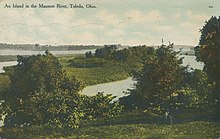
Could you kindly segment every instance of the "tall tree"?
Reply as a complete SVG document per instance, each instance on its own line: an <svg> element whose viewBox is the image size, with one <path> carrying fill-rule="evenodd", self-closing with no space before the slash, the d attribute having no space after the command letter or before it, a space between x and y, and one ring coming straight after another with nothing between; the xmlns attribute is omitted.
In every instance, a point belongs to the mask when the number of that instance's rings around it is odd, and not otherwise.
<svg viewBox="0 0 220 139"><path fill-rule="evenodd" d="M204 62L204 71L207 73L209 81L212 85L213 87L212 94L209 95L213 98L214 98L213 102L218 102L220 103L220 60L220 16L219 18L215 17L211 17L205 24L201 30L201 35L199 45L195 48L197 60L203 62Z"/></svg>
<svg viewBox="0 0 220 139"><path fill-rule="evenodd" d="M215 17L211 17L205 24L203 28L201 30L201 35L199 44L200 45L195 48L197 60L203 62L204 62L204 69L207 73L210 81L214 81L219 82L220 80L220 18Z"/></svg>

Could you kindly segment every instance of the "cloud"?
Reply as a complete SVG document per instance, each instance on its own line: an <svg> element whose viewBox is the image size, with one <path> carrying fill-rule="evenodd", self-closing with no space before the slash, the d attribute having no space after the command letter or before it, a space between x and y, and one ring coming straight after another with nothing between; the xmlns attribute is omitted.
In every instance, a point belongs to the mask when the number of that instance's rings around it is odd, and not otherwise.
<svg viewBox="0 0 220 139"><path fill-rule="evenodd" d="M39 18L38 17L35 10L33 9L26 9L24 10L20 9L21 10L14 9L1 9L0 12L1 23L5 26L9 26L22 25L34 26L38 26L42 25L43 21Z"/></svg>
<svg viewBox="0 0 220 139"><path fill-rule="evenodd" d="M187 11L186 14L187 15L189 19L199 22L203 21L204 23L208 18L209 20L210 16L206 14L202 13L197 13L193 12L190 10L191 11Z"/></svg>
<svg viewBox="0 0 220 139"><path fill-rule="evenodd" d="M97 36L92 33L88 32L83 32L85 33L74 34L73 33L70 37L74 39L78 39L87 40L95 39L96 37Z"/></svg>
<svg viewBox="0 0 220 139"><path fill-rule="evenodd" d="M33 38L29 36L24 34L20 34L15 27L11 27L13 28L8 28L8 30L1 30L0 33L1 34L0 37L2 41L2 42L9 43L32 43L34 42Z"/></svg>
<svg viewBox="0 0 220 139"><path fill-rule="evenodd" d="M120 23L120 21L117 15L112 13L113 12L103 10L103 11L98 12L95 17L96 17L96 19L101 21L103 24L110 25L116 25Z"/></svg>
<svg viewBox="0 0 220 139"><path fill-rule="evenodd" d="M72 42L80 44L91 44L96 43L97 45L98 41L97 37L94 33L88 32L81 32L83 33L78 33L72 34L67 37L71 40L72 40Z"/></svg>
<svg viewBox="0 0 220 139"><path fill-rule="evenodd" d="M94 4L99 7L96 9L51 9L12 9L0 8L0 24L1 28L0 33L0 40L4 42L12 43L35 43L54 44L85 43L95 44L96 43L111 43L113 42L127 44L157 44L161 42L161 38L172 41L176 43L191 43L193 46L198 40L200 35L199 30L203 26L205 21L209 19L212 12L201 8L203 4L200 5L199 1L193 2L189 1L185 2L174 2L169 0L165 0L162 2L158 2L154 0L147 1L139 0L132 2L124 0L119 2L114 0L112 1L101 2L98 0L94 0ZM68 3L72 1L66 2L59 0L60 3ZM211 10L213 10L213 14L217 12L216 8ZM34 3L27 0L24 1L28 3ZM57 3L57 0L53 0L52 3ZM198 5L198 7L194 7L191 5ZM83 0L83 4L88 2ZM2 2L0 6L2 7L4 2ZM42 1L40 3L48 3Z"/></svg>
<svg viewBox="0 0 220 139"><path fill-rule="evenodd" d="M196 13L191 11L186 11L185 15L187 16L185 21L184 21L180 23L180 27L185 31L185 33L187 32L191 36L199 38L200 34L199 29L201 29L205 22L207 20L211 17L207 15L209 14L200 13Z"/></svg>
<svg viewBox="0 0 220 139"><path fill-rule="evenodd" d="M163 25L165 26L159 25L155 25L154 30L158 32L164 32L171 33L173 30L174 32L173 27L174 26L168 25Z"/></svg>
<svg viewBox="0 0 220 139"><path fill-rule="evenodd" d="M139 23L145 23L152 22L150 23L155 22L159 22L163 20L164 20L164 16L163 18L161 14L159 11L155 10L154 10L147 12L142 12L137 10L133 10L133 11L128 12L125 16L131 20L132 22Z"/></svg>
<svg viewBox="0 0 220 139"><path fill-rule="evenodd" d="M112 36L112 37L124 35L125 34L123 30L121 29L116 28L112 30L107 30L105 34L108 36Z"/></svg>
<svg viewBox="0 0 220 139"><path fill-rule="evenodd" d="M181 14L179 13L175 13L173 16L174 19L177 20L181 18Z"/></svg>
<svg viewBox="0 0 220 139"><path fill-rule="evenodd" d="M74 10L70 9L66 9L62 10L58 9L48 9L46 10L45 10L41 16L43 16L43 18L46 18L48 23L55 23L63 25L65 25L69 26L71 24L69 23L74 23L75 19L75 14Z"/></svg>

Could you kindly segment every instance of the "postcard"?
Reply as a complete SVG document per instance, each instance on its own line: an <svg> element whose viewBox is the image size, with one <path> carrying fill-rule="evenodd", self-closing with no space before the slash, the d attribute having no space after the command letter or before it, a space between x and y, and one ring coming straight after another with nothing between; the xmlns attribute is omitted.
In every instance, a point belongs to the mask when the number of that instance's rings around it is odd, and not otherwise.
<svg viewBox="0 0 220 139"><path fill-rule="evenodd" d="M219 94L220 88L220 41L220 2L216 0L133 0L47 0L0 0L0 134L0 138L105 138L220 138L219 110L220 100Z"/></svg>

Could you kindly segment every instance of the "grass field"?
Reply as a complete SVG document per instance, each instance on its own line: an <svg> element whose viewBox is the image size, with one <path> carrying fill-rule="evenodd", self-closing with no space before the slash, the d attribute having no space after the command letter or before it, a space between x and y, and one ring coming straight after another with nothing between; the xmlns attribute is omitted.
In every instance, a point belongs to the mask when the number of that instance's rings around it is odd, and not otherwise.
<svg viewBox="0 0 220 139"><path fill-rule="evenodd" d="M220 137L220 122L197 121L181 122L177 122L171 125L167 119L162 116L158 116L143 112L137 111L131 112L125 112L118 116L113 118L99 119L88 121L82 121L79 129L71 130L61 129L42 126L42 127L37 126L8 128L0 128L0 137L4 137L10 139L19 138L23 139L24 138L31 138L35 139L42 138L61 138L59 139L68 138L85 138L89 139L94 138L107 138L116 139L123 138L121 139L127 138L131 139L138 138L143 138L143 139L147 138L154 139L216 139Z"/></svg>
<svg viewBox="0 0 220 139"><path fill-rule="evenodd" d="M113 61L108 61L104 59L96 58L86 58L82 56L77 56L79 57L74 58L70 56L66 56L64 57L59 57L59 59L61 63L64 67L64 69L69 77L75 77L85 86L103 83L116 81L126 79L130 76L131 76L132 68L131 68L127 65L125 63L121 63Z"/></svg>
<svg viewBox="0 0 220 139"><path fill-rule="evenodd" d="M96 127L92 127L84 128L80 129L75 132L75 135L69 135L69 138L122 138L165 138L169 139L174 138L196 138L200 139L207 138L215 138L220 137L220 124L218 123L204 122L192 122L188 123L171 125L167 125L145 124L137 124L117 125Z"/></svg>

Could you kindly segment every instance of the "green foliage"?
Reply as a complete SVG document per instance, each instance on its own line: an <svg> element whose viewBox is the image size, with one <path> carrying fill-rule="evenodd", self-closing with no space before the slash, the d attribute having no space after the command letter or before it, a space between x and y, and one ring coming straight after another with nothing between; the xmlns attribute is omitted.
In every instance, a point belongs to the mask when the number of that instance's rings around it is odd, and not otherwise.
<svg viewBox="0 0 220 139"><path fill-rule="evenodd" d="M132 67L126 64L127 63L117 62L117 61L100 58L94 57L89 58L81 57L77 57L68 61L60 60L63 66L64 65L65 65L64 68L66 70L67 74L70 78L73 76L77 78L84 86L92 85L96 84L109 82L121 80L126 79L131 76L132 72L134 69L134 67Z"/></svg>
<svg viewBox="0 0 220 139"><path fill-rule="evenodd" d="M150 55L145 56L145 64L142 70L133 77L137 82L134 89L129 91L130 95L124 97L120 99L120 103L125 106L125 109L147 109L147 111L151 111L163 115L167 111L173 113L184 111L192 108L197 109L205 106L208 102L207 97L210 92L210 86L208 82L206 73L200 70L188 70L188 67L183 67L181 64L183 59L178 59L177 55L178 53L173 50L172 46L162 46L155 50L152 49Z"/></svg>
<svg viewBox="0 0 220 139"><path fill-rule="evenodd" d="M107 58L107 59L111 58L113 52L115 52L117 48L117 45L105 45L104 48L102 48L96 49L95 54L96 57L103 58Z"/></svg>
<svg viewBox="0 0 220 139"><path fill-rule="evenodd" d="M82 115L78 109L79 102L77 91L78 93L80 85L79 82L74 79L70 81L62 69L62 67L57 58L48 52L44 55L18 56L18 64L13 68L13 72L9 75L11 82L9 88L4 92L2 92L2 97L1 99L2 103L1 108L3 112L1 115L6 114L4 121L5 126L12 126L35 125L42 125L46 124L58 127L76 128L79 123L79 117Z"/></svg>
<svg viewBox="0 0 220 139"><path fill-rule="evenodd" d="M110 118L115 116L119 114L122 110L122 106L120 106L118 102L113 100L116 98L116 97L111 94L104 95L104 93L98 92L96 95L92 96L82 96L83 102L84 115L85 119L89 119L106 118Z"/></svg>
<svg viewBox="0 0 220 139"><path fill-rule="evenodd" d="M176 90L171 94L169 102L170 107L172 107L172 109L177 111L178 110L182 110L186 109L199 107L200 101L202 100L199 100L199 95L198 97L197 91L189 87L183 87L182 89Z"/></svg>
<svg viewBox="0 0 220 139"><path fill-rule="evenodd" d="M10 79L9 79L8 75L2 73L2 74L0 74L0 92L1 92L7 88L8 88L10 82ZM0 94L1 94L1 93ZM0 97L1 98L1 97Z"/></svg>
<svg viewBox="0 0 220 139"><path fill-rule="evenodd" d="M116 51L113 54L113 59L117 60L118 61L130 62L130 60L138 62L142 62L148 57L154 54L154 52L155 52L153 47L148 47L144 45L144 46L129 47L129 48L124 49Z"/></svg>
<svg viewBox="0 0 220 139"><path fill-rule="evenodd" d="M201 30L201 35L199 44L200 45L195 48L196 56L198 61L204 62L204 70L207 74L210 85L211 90L206 100L207 100L207 107L214 107L216 108L215 113L219 114L220 98L220 50L220 17L211 17L205 24Z"/></svg>
<svg viewBox="0 0 220 139"><path fill-rule="evenodd" d="M220 54L219 56L220 50L220 18L212 17L206 23L202 29L201 30L201 34L199 46L197 46L195 50L196 52L197 60L200 61L204 62L205 66L204 65L204 70L206 71L210 81L213 81L219 83L220 81Z"/></svg>
<svg viewBox="0 0 220 139"><path fill-rule="evenodd" d="M167 111L173 109L170 105L170 100L173 92L174 92L180 88L181 90L180 85L182 81L182 77L178 75L183 72L183 68L181 66L182 59L178 59L176 55L178 53L172 50L172 46L162 46L155 50L155 55L150 56L146 59L144 67L140 73L139 73L135 76L135 80L137 80L136 89L130 92L135 98L139 98L136 100L139 104L138 108L139 107L145 109L145 108L155 110L161 112Z"/></svg>
<svg viewBox="0 0 220 139"><path fill-rule="evenodd" d="M103 66L111 63L111 61L106 60L102 58L91 57L91 58L78 57L76 58L75 58L71 60L69 60L70 64L70 66L77 68L86 68L99 67L103 67Z"/></svg>
<svg viewBox="0 0 220 139"><path fill-rule="evenodd" d="M128 48L116 51L112 54L112 59L116 60L116 61L124 63L133 69L132 74L136 74L134 73L139 72L142 67L145 60L149 57L153 55L154 55L155 52L153 47L146 47L145 45L143 46L130 47Z"/></svg>
<svg viewBox="0 0 220 139"><path fill-rule="evenodd" d="M207 76L206 72L203 71L198 69L196 69L190 72L187 72L189 73L185 76L185 80L184 78L186 84L188 84L188 87L195 91L197 96L197 103L198 103L197 107L203 107L209 103L208 99L209 100L211 96L212 95L210 95L212 87L208 80L208 76Z"/></svg>
<svg viewBox="0 0 220 139"><path fill-rule="evenodd" d="M87 139L94 138L110 138L114 139L123 138L165 138L169 139L184 138L193 138L197 139L204 138L218 138L220 135L220 123L206 122L196 121L198 122L190 122L182 124L169 125L159 124L125 124L111 125L95 126L91 126L80 128L74 131L54 128L48 127L39 127L35 126L18 128L5 128L0 131L0 137L11 139L15 138L19 139L28 138L38 139L49 138L89 138Z"/></svg>
<svg viewBox="0 0 220 139"><path fill-rule="evenodd" d="M219 124L206 122L193 122L189 123L173 125L163 125L141 124L121 125L106 126L98 127L94 127L82 129L79 131L77 136L73 135L69 137L88 138L116 138L114 139L123 138L166 138L170 139L175 138L215 138L219 137Z"/></svg>
<svg viewBox="0 0 220 139"><path fill-rule="evenodd" d="M99 49L97 49L95 53L95 57L99 58L103 58L102 60L106 59L105 60L105 63L107 63L110 65L112 65L108 67L111 68L111 66L115 66L110 64L114 61L115 65L119 65L125 70L120 72L128 72L130 76L133 76L134 73L139 72L142 67L145 60L148 57L154 54L154 52L155 52L153 47L139 46L127 48L121 50L117 50L117 45L107 45L103 48ZM90 63L86 65L83 66L92 67L97 67L101 65L101 64ZM76 64L74 65L76 66L80 66L82 65ZM117 66L115 67L117 68Z"/></svg>

